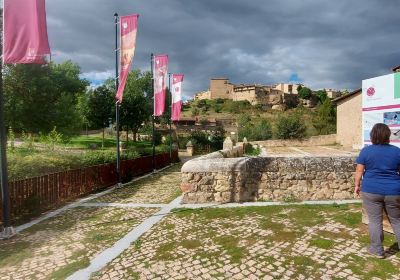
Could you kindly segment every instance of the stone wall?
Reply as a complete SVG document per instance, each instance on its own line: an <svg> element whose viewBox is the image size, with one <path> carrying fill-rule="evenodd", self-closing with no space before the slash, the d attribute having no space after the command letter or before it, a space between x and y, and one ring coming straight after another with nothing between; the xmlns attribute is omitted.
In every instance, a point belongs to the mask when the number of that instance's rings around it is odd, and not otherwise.
<svg viewBox="0 0 400 280"><path fill-rule="evenodd" d="M184 193L184 203L229 202L264 201L305 200L353 199L353 173L355 169L355 159L351 157L306 157L302 158L280 157L269 158L265 157L250 157L226 158L220 151L206 156L189 161L182 166L182 181L181 188Z"/></svg>
<svg viewBox="0 0 400 280"><path fill-rule="evenodd" d="M250 142L252 143L261 145L264 147L272 147L293 146L313 146L332 145L336 144L336 134L331 134L329 135L325 135L313 136L309 138L301 140L275 140L255 141Z"/></svg>

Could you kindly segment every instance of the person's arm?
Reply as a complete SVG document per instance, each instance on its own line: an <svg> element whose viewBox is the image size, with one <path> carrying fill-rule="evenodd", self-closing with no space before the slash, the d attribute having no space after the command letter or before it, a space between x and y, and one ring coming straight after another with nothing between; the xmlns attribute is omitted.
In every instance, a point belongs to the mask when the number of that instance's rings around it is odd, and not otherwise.
<svg viewBox="0 0 400 280"><path fill-rule="evenodd" d="M359 196L361 189L361 180L364 173L365 167L363 164L357 164L355 174L355 185L354 194L355 196Z"/></svg>

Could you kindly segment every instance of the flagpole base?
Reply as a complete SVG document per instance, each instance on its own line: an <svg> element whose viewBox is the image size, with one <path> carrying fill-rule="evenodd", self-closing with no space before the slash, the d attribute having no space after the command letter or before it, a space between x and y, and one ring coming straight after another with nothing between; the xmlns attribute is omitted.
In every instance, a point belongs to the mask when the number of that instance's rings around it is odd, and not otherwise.
<svg viewBox="0 0 400 280"><path fill-rule="evenodd" d="M4 239L8 239L11 238L16 235L16 232L14 228L12 227L5 227L1 233L0 231L0 240Z"/></svg>

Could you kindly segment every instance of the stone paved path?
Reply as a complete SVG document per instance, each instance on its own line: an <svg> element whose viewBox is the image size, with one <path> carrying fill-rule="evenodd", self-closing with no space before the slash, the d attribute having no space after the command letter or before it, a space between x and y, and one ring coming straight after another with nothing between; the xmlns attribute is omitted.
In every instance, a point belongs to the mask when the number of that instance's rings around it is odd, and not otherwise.
<svg viewBox="0 0 400 280"><path fill-rule="evenodd" d="M104 269L92 275L92 279L400 279L400 256L393 256L385 260L378 260L368 256L361 250L366 244L367 238L365 226L360 225L360 205L342 206L300 206L254 207L230 209L211 209L189 210L182 209L167 217ZM391 245L394 240L388 236L387 245Z"/></svg>
<svg viewBox="0 0 400 280"><path fill-rule="evenodd" d="M103 268L91 275L91 279L400 279L400 255L393 254L386 260L376 260L361 251L368 241L365 226L361 224L360 204L345 205L279 205L252 207L224 208L209 207L197 209L176 208L172 213L161 217L160 221ZM160 173L122 188L49 219L21 232L16 238L0 241L0 279L63 279L89 266L91 261L157 212L167 204L180 195L179 186L179 165ZM391 246L394 242L393 236L387 235L384 246Z"/></svg>

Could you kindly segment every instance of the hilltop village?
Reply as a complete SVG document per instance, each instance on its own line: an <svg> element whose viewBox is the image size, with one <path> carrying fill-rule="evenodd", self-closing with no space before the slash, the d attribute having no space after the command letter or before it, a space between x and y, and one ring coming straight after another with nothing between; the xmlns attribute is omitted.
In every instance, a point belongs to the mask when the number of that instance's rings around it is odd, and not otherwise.
<svg viewBox="0 0 400 280"><path fill-rule="evenodd" d="M317 93L313 92L307 96L301 96L301 89L306 87L302 84L290 83L280 83L272 85L250 84L234 84L230 82L228 78L212 78L210 81L210 86L208 90L196 93L194 97L195 100L208 100L227 99L235 101L247 101L252 105L259 105L265 110L270 108L278 110L295 107L300 103L306 107L312 108L316 106L318 102ZM325 89L318 92L325 91L326 96L331 99L337 98L343 94L340 90Z"/></svg>

